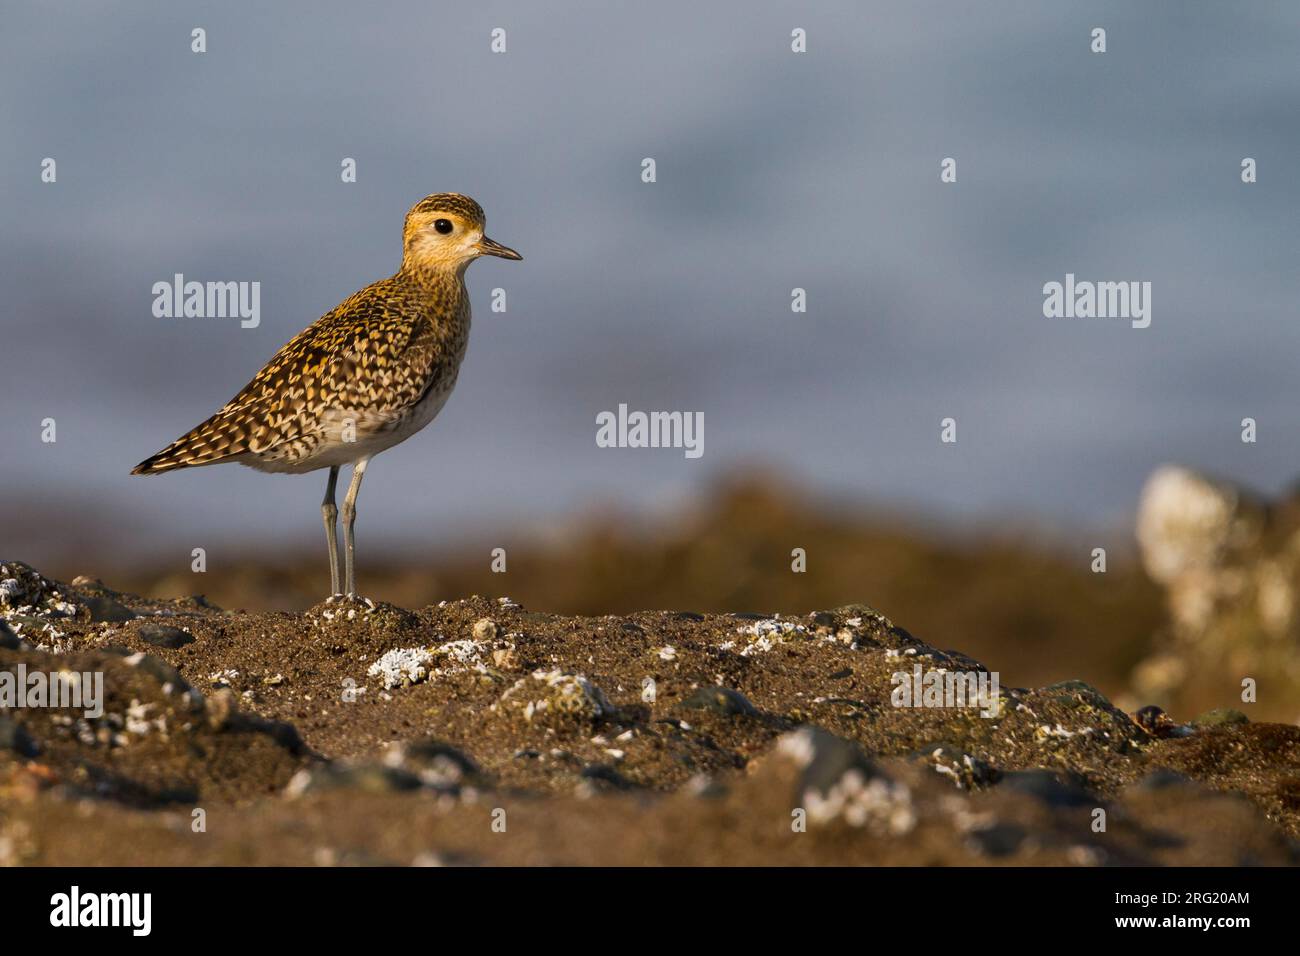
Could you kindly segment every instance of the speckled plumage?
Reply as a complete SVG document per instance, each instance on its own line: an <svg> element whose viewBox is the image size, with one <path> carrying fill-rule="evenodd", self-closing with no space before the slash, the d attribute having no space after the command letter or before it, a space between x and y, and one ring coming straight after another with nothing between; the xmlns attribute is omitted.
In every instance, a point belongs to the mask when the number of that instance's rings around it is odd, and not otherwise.
<svg viewBox="0 0 1300 956"><path fill-rule="evenodd" d="M405 215L402 266L395 274L356 292L287 343L243 389L213 416L134 468L132 474L145 475L224 462L237 462L265 471L295 473L330 468L322 510L330 548L331 585L336 593L339 587L335 486L340 465L353 464L353 475L343 509L346 550L346 594L354 595L352 532L356 498L368 461L376 454L406 439L432 421L452 392L467 348L471 315L464 274L470 262L482 254L520 260L519 254L485 237L483 209L473 200L455 193L439 193L420 200Z"/></svg>
<svg viewBox="0 0 1300 956"><path fill-rule="evenodd" d="M454 386L468 341L471 314L464 286L458 276L436 276L423 283L401 271L354 294L286 344L248 384L216 414L134 469L137 475L233 460L267 471L301 472L357 459L359 451L387 435L398 435L417 415L421 402L446 396Z"/></svg>
<svg viewBox="0 0 1300 956"><path fill-rule="evenodd" d="M454 386L468 344L470 309L462 269L425 269L407 254L398 272L353 294L281 348L252 381L214 415L136 467L132 474L149 474L234 460L261 470L298 473L349 462L397 443L431 420ZM474 200L455 194L435 194L418 202L407 215L408 248L413 216L455 213L481 230L485 217Z"/></svg>

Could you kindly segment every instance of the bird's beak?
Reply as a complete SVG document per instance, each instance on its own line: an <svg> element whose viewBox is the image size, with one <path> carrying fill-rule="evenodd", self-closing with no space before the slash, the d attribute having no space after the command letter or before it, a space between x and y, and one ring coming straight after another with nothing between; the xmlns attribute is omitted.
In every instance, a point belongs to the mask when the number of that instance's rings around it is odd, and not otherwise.
<svg viewBox="0 0 1300 956"><path fill-rule="evenodd" d="M483 236L479 243L478 247L481 254L494 256L511 260L522 260L523 257L516 251L497 242L485 236Z"/></svg>

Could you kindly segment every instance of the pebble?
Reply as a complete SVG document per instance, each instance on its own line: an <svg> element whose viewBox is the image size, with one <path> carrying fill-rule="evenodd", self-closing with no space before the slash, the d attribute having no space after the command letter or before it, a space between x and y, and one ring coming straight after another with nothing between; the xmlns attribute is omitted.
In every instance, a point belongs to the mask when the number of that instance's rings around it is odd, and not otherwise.
<svg viewBox="0 0 1300 956"><path fill-rule="evenodd" d="M1160 707L1153 705L1149 705L1142 708L1133 716L1136 723L1154 737L1160 738L1183 737L1191 735L1195 732L1189 727L1177 723Z"/></svg>
<svg viewBox="0 0 1300 956"><path fill-rule="evenodd" d="M137 634L145 642L152 645L169 649L177 649L195 641L194 636L179 628L160 624L148 623L139 627Z"/></svg>
<svg viewBox="0 0 1300 956"><path fill-rule="evenodd" d="M685 709L699 709L730 716L742 715L747 716L756 716L760 713L744 695L733 689L720 686L706 686L698 689L683 700L679 706Z"/></svg>

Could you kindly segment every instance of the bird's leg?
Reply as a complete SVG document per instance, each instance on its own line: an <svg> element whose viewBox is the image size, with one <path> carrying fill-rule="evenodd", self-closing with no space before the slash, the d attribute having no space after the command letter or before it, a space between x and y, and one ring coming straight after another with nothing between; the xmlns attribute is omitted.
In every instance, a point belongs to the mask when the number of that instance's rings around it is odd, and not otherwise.
<svg viewBox="0 0 1300 956"><path fill-rule="evenodd" d="M354 562L354 544L353 529L356 513L355 503L368 460L363 458L355 463L351 480L343 505L344 540L345 548L345 594L350 598L356 597Z"/></svg>
<svg viewBox="0 0 1300 956"><path fill-rule="evenodd" d="M339 594L339 576L337 522L338 511L335 500L335 495L339 466L330 467L322 509L323 521L328 541L331 582L331 596Z"/></svg>

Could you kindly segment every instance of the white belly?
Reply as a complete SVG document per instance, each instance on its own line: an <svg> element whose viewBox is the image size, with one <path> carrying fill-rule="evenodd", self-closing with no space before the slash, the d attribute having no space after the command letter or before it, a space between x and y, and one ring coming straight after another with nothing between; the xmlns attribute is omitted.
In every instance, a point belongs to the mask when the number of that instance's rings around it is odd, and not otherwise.
<svg viewBox="0 0 1300 956"><path fill-rule="evenodd" d="M431 423L446 403L455 385L455 375L442 389L431 389L418 405L403 414L382 414L362 409L333 409L321 418L322 440L304 457L288 455L279 458L265 459L250 455L239 459L241 463L264 472L298 474L320 469L353 464L362 459L367 459L402 442ZM355 434L355 441L340 440L345 434Z"/></svg>

